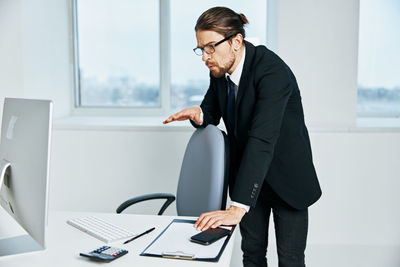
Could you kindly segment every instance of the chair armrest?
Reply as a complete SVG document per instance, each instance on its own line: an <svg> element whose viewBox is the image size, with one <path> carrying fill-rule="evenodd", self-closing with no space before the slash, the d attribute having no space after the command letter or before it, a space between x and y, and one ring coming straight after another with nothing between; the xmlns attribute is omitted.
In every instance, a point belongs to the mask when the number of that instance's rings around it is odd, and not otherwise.
<svg viewBox="0 0 400 267"><path fill-rule="evenodd" d="M166 199L166 201L163 205L158 213L158 215L162 215L166 208L175 200L175 196L173 194L165 193L155 193L153 194L148 194L135 197L128 200L124 202L117 208L116 213L120 213L127 208L132 205L140 202L155 199Z"/></svg>

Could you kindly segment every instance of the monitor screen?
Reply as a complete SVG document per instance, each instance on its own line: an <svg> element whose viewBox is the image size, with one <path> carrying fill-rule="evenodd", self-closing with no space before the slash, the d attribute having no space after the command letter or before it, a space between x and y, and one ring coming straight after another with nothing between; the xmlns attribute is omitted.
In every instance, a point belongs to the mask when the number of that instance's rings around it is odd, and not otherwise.
<svg viewBox="0 0 400 267"><path fill-rule="evenodd" d="M28 234L26 238L12 240L6 239L0 239L0 257L6 246L10 251L10 244L14 244L18 240L23 244L16 244L16 250L26 247L25 250L30 250L29 245L27 248L27 242L36 243L36 248L45 249L45 231L47 220L47 205L49 170L50 146L52 124L52 102L48 100L36 100L26 99L6 98L4 102L1 131L0 156L0 204L11 216L17 223L25 229ZM7 225L0 225L1 229L7 227Z"/></svg>

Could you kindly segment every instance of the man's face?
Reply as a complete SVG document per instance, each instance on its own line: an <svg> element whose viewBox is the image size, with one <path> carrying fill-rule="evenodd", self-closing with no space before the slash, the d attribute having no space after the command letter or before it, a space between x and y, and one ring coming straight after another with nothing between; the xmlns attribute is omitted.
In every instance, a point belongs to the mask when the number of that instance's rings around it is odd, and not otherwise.
<svg viewBox="0 0 400 267"><path fill-rule="evenodd" d="M215 53L209 54L203 51L202 59L210 70L212 75L217 78L222 76L231 69L235 61L235 54L229 41L226 41L215 47ZM224 39L226 37L214 31L205 30L207 31L196 31L197 45L198 47L203 48L207 45L211 45L216 43Z"/></svg>

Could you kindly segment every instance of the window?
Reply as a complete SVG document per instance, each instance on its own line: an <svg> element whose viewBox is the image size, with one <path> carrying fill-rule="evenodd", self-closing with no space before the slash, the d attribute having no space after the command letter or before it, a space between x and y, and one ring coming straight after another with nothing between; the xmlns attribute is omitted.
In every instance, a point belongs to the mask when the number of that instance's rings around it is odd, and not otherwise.
<svg viewBox="0 0 400 267"><path fill-rule="evenodd" d="M384 0L380 1L370 0L360 0L359 48L358 73L358 112L360 116L370 116L399 117L400 113L400 32L400 1L396 0Z"/></svg>
<svg viewBox="0 0 400 267"><path fill-rule="evenodd" d="M159 4L157 0L138 1L124 0L83 0L77 2L76 9L77 55L79 87L77 96L77 106L86 107L155 107L160 106L160 98L159 85L160 81L159 28Z"/></svg>
<svg viewBox="0 0 400 267"><path fill-rule="evenodd" d="M120 0L75 0L76 102L76 108L98 108L104 111L105 108L124 109L128 108L134 112L139 109L156 110L156 114L169 113L190 106L200 104L209 84L209 76L208 71L200 57L195 55L192 50L197 45L195 35L194 28L197 18L206 10L211 7L220 5L220 1L208 0L198 2L194 5L192 1L178 0L160 0L142 1ZM230 0L223 3L237 12L245 14L250 23L246 29L247 40L257 44L266 44L266 19L267 3L263 0L255 0L251 6L240 0Z"/></svg>

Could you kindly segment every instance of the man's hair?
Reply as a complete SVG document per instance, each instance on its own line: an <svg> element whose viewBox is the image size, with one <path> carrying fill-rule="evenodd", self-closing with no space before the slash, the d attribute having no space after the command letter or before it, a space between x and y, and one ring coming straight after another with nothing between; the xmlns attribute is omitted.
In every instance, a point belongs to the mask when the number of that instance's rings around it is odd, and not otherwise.
<svg viewBox="0 0 400 267"><path fill-rule="evenodd" d="M245 35L244 25L249 23L244 14L241 13L239 14L230 9L226 7L213 7L204 12L198 19L195 27L195 31L204 30L209 30L214 31L226 37L235 34L240 33L244 39Z"/></svg>

